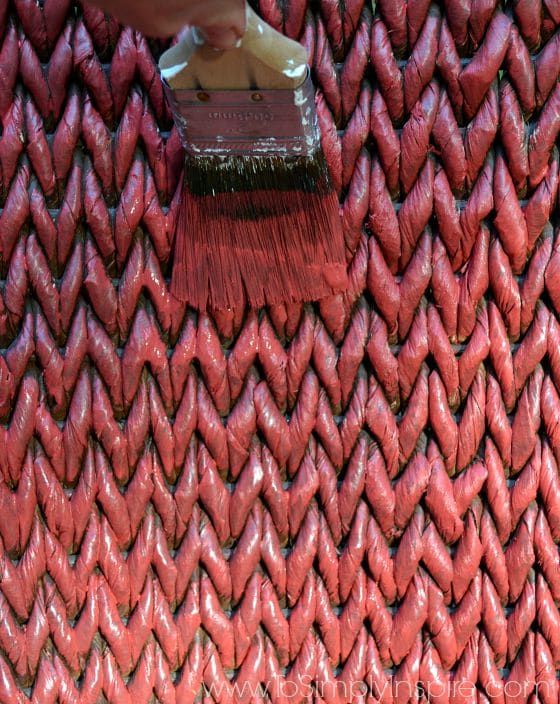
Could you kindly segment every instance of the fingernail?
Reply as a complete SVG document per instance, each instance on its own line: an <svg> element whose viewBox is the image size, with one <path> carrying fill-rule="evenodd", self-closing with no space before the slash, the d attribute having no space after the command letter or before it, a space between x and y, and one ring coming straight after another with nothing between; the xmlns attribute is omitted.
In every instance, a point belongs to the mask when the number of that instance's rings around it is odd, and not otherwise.
<svg viewBox="0 0 560 704"><path fill-rule="evenodd" d="M235 32L233 28L221 29L216 29L213 28L209 29L205 29L201 30L207 43L215 49L222 50L234 48L239 46L241 41L237 32Z"/></svg>

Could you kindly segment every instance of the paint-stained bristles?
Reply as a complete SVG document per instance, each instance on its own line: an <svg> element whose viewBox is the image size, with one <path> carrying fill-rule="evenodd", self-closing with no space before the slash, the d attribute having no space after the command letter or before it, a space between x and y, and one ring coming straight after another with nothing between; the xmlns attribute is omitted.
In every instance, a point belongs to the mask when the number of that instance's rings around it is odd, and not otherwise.
<svg viewBox="0 0 560 704"><path fill-rule="evenodd" d="M232 157L225 159L210 157L188 158L185 165L185 181L177 225L172 293L201 311L208 307L224 309L242 306L260 307L268 304L320 299L344 288L346 281L345 251L337 197L330 183L324 158L320 150L314 157Z"/></svg>

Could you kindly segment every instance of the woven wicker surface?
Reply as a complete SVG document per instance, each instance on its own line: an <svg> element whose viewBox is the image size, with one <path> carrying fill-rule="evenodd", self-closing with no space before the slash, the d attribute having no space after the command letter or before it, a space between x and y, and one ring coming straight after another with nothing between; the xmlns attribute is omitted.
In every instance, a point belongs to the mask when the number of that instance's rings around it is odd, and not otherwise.
<svg viewBox="0 0 560 704"><path fill-rule="evenodd" d="M263 1L259 10L268 21L305 44L312 58L324 147L341 198L351 275L348 293L319 304L201 317L169 298L169 265L183 160L155 68L159 46L67 0L0 2L0 339L0 702L189 702L204 694L206 701L339 702L510 704L557 703L560 654L560 247L557 205L560 114L560 3L556 0L520 0L502 7L493 0L380 0L374 10L361 0Z"/></svg>

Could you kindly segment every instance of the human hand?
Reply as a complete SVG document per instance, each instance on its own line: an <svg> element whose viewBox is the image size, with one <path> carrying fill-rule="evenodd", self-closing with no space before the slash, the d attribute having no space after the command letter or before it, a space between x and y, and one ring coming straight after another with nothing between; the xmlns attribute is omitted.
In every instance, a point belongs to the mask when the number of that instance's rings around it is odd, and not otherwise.
<svg viewBox="0 0 560 704"><path fill-rule="evenodd" d="M186 25L196 26L209 44L216 48L225 49L234 47L245 32L245 0L163 0L159 2L155 0L87 0L122 23L152 37L171 37Z"/></svg>

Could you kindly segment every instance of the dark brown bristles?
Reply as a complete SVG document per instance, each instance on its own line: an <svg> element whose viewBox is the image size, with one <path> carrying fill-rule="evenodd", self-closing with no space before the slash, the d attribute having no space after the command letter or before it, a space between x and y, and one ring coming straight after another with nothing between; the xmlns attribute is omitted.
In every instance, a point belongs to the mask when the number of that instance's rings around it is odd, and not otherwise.
<svg viewBox="0 0 560 704"><path fill-rule="evenodd" d="M229 309L247 304L254 308L276 303L317 300L345 288L347 275L344 243L337 196L332 187L322 151L311 157L188 157L185 164L185 180L177 223L172 288L173 295L200 310L208 308Z"/></svg>

